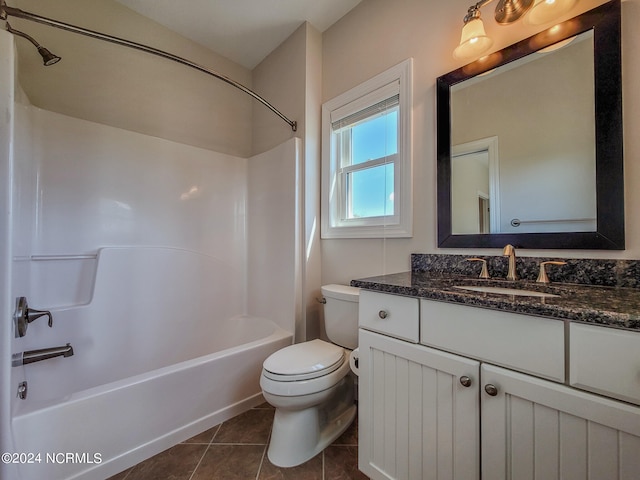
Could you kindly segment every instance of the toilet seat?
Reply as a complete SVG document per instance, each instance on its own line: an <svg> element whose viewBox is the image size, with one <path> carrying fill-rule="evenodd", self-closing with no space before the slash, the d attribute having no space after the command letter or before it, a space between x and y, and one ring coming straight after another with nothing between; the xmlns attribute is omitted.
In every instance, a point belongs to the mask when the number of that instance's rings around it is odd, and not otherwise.
<svg viewBox="0 0 640 480"><path fill-rule="evenodd" d="M268 402L270 395L281 397L301 397L318 394L333 387L341 381L346 376L350 373L351 369L348 361L343 361L337 368L329 373L325 373L321 375L311 379L296 381L280 381L269 378L266 374L267 373L263 368L260 380L260 385Z"/></svg>
<svg viewBox="0 0 640 480"><path fill-rule="evenodd" d="M338 369L345 361L345 352L342 347L317 339L286 347L269 356L263 363L263 375L271 380L283 382L289 382L309 380L329 374Z"/></svg>
<svg viewBox="0 0 640 480"><path fill-rule="evenodd" d="M276 352L265 360L260 381L263 392L273 395L289 397L311 395L331 388L350 372L348 357L342 347L320 340L313 340L308 342L292 345Z"/></svg>

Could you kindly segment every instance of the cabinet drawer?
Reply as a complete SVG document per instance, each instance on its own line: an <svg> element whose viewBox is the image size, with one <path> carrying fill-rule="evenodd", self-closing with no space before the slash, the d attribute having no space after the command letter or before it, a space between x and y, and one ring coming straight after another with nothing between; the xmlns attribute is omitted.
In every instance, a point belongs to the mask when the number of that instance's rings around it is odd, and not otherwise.
<svg viewBox="0 0 640 480"><path fill-rule="evenodd" d="M640 405L640 333L603 327L572 323L570 327L570 345L569 349L570 375L570 385Z"/></svg>
<svg viewBox="0 0 640 480"><path fill-rule="evenodd" d="M553 380L563 382L565 377L565 360L564 325L563 321L499 311L425 300L421 301L421 343L516 370L529 373Z"/></svg>
<svg viewBox="0 0 640 480"><path fill-rule="evenodd" d="M419 302L417 298L412 298L361 290L359 298L359 327L385 334L415 343L419 342Z"/></svg>

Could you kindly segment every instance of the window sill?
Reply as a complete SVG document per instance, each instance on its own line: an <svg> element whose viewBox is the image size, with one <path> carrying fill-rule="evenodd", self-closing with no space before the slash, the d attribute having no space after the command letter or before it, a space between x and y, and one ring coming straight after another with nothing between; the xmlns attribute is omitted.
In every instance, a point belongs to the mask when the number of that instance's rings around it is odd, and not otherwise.
<svg viewBox="0 0 640 480"><path fill-rule="evenodd" d="M353 227L345 226L324 228L321 234L321 239L350 239L359 238L363 239L368 238L411 238L413 235L411 229L400 225L394 225L392 226L361 226Z"/></svg>

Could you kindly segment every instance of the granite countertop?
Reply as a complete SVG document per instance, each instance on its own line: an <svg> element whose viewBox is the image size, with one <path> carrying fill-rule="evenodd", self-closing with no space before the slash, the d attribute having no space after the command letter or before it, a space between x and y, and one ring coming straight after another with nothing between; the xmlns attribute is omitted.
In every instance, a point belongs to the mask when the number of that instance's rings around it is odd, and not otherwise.
<svg viewBox="0 0 640 480"><path fill-rule="evenodd" d="M592 324L640 331L640 289L635 288L599 286L565 283L540 284L530 281L483 280L467 276L435 274L431 272L417 272L413 271L360 279L351 281L351 285L371 290L472 306L587 323ZM558 295L558 297L535 297L476 292L455 288L455 286L491 286L532 290Z"/></svg>

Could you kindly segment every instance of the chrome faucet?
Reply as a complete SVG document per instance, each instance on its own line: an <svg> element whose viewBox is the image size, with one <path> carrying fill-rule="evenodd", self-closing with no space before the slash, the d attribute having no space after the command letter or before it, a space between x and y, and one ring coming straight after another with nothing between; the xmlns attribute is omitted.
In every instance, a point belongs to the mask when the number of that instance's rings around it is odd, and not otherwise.
<svg viewBox="0 0 640 480"><path fill-rule="evenodd" d="M60 356L67 357L74 355L73 347L69 344L65 346L34 350L13 354L12 362L12 366L19 366L41 361Z"/></svg>
<svg viewBox="0 0 640 480"><path fill-rule="evenodd" d="M515 248L511 244L507 244L503 250L503 255L509 257L508 268L508 273L506 279L513 281L518 280L518 277L516 265L516 257Z"/></svg>

